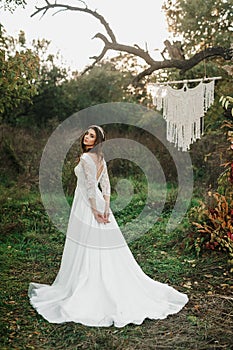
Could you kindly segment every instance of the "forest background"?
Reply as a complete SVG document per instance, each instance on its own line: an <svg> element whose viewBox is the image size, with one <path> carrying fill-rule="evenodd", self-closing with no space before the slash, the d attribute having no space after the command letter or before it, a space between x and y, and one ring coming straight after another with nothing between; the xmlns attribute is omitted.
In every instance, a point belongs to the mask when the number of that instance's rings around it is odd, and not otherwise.
<svg viewBox="0 0 233 350"><path fill-rule="evenodd" d="M232 279L233 267L233 203L232 190L233 176L232 143L233 127L232 106L233 86L232 54L225 57L218 55L203 59L185 72L175 67L165 67L135 80L139 73L147 69L147 65L134 54L120 51L112 58L103 58L85 72L72 71L58 63L56 55L48 54L49 43L45 38L28 44L24 31L13 39L1 25L0 40L0 146L1 270L2 275L1 298L1 349L206 349L231 349L233 289ZM140 265L147 274L153 278L172 285L189 295L190 301L185 310L175 317L157 322L146 320L142 326L128 326L123 329L94 329L75 324L53 325L46 322L30 307L27 297L28 283L33 280L51 284L58 270L64 242L64 235L55 228L44 208L39 193L39 167L43 150L49 137L59 124L74 113L89 107L108 102L127 102L141 105L155 110L147 90L147 83L165 80L201 78L205 76L222 76L216 83L214 103L205 116L204 136L191 146L189 153L192 160L194 175L194 190L189 209L180 225L172 232L166 234L166 225L178 194L176 170L168 151L161 149L157 139L145 131L129 125L105 125L108 139L122 137L136 140L156 153L167 180L167 198L160 220L142 237L130 243L130 247ZM232 1L216 0L200 1L166 0L164 6L169 28L179 46L174 46L187 60L200 51L219 46L229 51L232 46ZM112 189L112 200L116 199L118 179L130 179L134 189L132 200L123 210L115 214L120 226L138 216L145 203L147 185L140 169L135 164L119 159L108 163ZM76 181L73 170L79 150L78 139L68 153L63 168L63 185L67 200L71 204ZM13 17L15 8L27 4L24 0L0 1L7 11L11 11ZM166 45L163 60L176 60ZM148 203L156 209L156 203Z"/></svg>

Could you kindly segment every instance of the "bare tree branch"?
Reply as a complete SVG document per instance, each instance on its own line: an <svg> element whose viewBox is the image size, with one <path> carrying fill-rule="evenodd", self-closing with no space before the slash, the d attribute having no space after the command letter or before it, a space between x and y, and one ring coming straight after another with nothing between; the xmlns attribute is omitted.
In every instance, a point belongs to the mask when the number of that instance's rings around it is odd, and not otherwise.
<svg viewBox="0 0 233 350"><path fill-rule="evenodd" d="M229 48L217 47L211 47L213 48L208 48L204 50L197 53L189 59L181 60L174 60L154 61L154 62L151 66L140 73L134 78L134 84L137 84L140 80L146 76L150 75L155 71L160 69L171 68L176 68L180 70L182 74L186 72L188 70L192 68L203 60L207 58L216 57L221 57L226 60L231 60L233 57L233 49Z"/></svg>
<svg viewBox="0 0 233 350"><path fill-rule="evenodd" d="M231 60L233 56L233 48L216 47L208 48L197 53L189 59L185 59L185 57L178 42L172 44L167 40L164 42L165 48L162 53L164 60L160 61L156 61L152 58L147 49L144 50L137 45L131 46L118 43L114 34L111 28L103 16L99 14L96 10L94 11L88 8L84 1L80 0L84 7L77 7L64 4L60 4L56 2L50 4L49 0L45 0L46 5L42 7L36 7L36 11L30 16L34 16L42 12L42 17L51 9L60 9L55 13L66 10L82 12L89 14L99 20L104 27L109 37L109 40L103 33L98 33L92 38L97 38L103 41L104 47L101 53L97 56L89 57L95 61L84 70L83 74L90 69L104 57L109 50L129 53L141 58L146 62L149 67L137 75L134 79L133 84L137 85L140 80L147 76L152 74L156 70L168 68L177 68L183 73L192 68L206 58L217 57L221 57L227 60ZM165 59L164 53L167 49L170 59Z"/></svg>
<svg viewBox="0 0 233 350"><path fill-rule="evenodd" d="M94 59L94 62L86 68L84 70L82 73L82 75L86 73L88 71L92 69L96 64L97 63L104 57L107 51L106 47L104 47L100 55L98 56L94 56L89 58Z"/></svg>
<svg viewBox="0 0 233 350"><path fill-rule="evenodd" d="M116 42L116 39L114 34L109 25L103 16L101 15L96 11L94 11L88 8L85 3L85 2L78 0L85 5L85 7L79 7L56 3L57 2L51 3L47 0L45 0L47 5L46 5L42 7L36 7L35 6L36 10L31 16L32 17L36 15L41 12L43 12L43 16L45 15L47 11L51 9L58 8L65 10L75 11L87 13L93 16L101 22L101 23L104 27L112 41L112 42Z"/></svg>

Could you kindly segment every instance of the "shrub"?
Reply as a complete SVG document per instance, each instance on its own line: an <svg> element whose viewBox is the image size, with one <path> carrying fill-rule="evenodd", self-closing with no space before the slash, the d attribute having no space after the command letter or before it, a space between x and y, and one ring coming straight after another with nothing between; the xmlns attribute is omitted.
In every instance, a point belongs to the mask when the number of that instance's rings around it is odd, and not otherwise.
<svg viewBox="0 0 233 350"><path fill-rule="evenodd" d="M196 228L197 232L201 234L202 240L199 239L200 244L204 244L205 248L209 249L216 250L216 249L226 251L230 259L230 262L233 263L233 197L228 198L224 195L222 195L216 192L208 192L208 198L207 203L201 202L199 207L196 208L196 215L197 221L194 221L193 224Z"/></svg>
<svg viewBox="0 0 233 350"><path fill-rule="evenodd" d="M226 252L229 258L229 263L233 265L233 191L232 187L233 179L233 167L232 154L230 157L230 161L225 164L223 164L226 168L220 175L217 182L219 184L216 192L209 191L205 202L200 201L200 205L190 211L190 216L194 230L189 235L189 242L190 246L194 247L198 255L203 247L214 250L222 250ZM227 128L227 138L231 145L229 149L233 151L233 110L232 106L233 98L229 96L220 98L220 100L225 111L225 117L230 120L225 120L221 128ZM233 266L230 271L233 272Z"/></svg>

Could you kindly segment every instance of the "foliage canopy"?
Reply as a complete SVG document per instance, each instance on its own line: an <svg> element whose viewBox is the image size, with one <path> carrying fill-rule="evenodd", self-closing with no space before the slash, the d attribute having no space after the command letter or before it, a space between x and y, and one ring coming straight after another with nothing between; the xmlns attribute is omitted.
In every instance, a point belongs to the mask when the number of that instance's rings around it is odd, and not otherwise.
<svg viewBox="0 0 233 350"><path fill-rule="evenodd" d="M185 51L190 54L195 50L211 46L223 45L228 48L232 42L232 38L231 33L233 29L232 22L233 24L233 19L232 2L227 0L208 0L204 1L200 0L166 0L164 4L164 9L166 14L169 30L171 32L176 36L181 36Z"/></svg>

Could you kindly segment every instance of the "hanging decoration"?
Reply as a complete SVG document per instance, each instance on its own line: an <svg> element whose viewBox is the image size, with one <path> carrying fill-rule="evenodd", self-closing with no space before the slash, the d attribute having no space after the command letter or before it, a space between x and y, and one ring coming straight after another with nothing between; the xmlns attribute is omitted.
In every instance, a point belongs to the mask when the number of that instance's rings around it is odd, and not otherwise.
<svg viewBox="0 0 233 350"><path fill-rule="evenodd" d="M197 79L178 81L174 81L163 84L150 84L149 89L153 98L153 104L157 106L157 110L162 110L163 116L166 120L167 128L166 132L168 141L172 143L181 151L187 151L190 149L190 145L193 143L203 135L204 127L204 123L203 119L204 115L208 109L214 102L214 95L215 79L221 79L221 77L216 77L214 78ZM183 83L183 87L180 89L174 89L168 84L173 84L176 83ZM194 82L199 80L199 84L193 88L188 87L188 82ZM206 84L203 80L212 80Z"/></svg>

